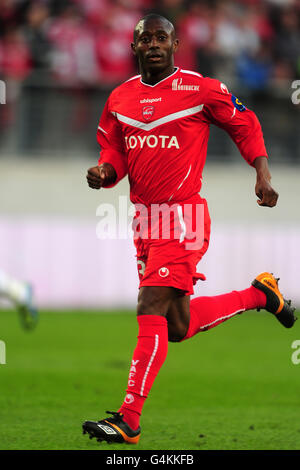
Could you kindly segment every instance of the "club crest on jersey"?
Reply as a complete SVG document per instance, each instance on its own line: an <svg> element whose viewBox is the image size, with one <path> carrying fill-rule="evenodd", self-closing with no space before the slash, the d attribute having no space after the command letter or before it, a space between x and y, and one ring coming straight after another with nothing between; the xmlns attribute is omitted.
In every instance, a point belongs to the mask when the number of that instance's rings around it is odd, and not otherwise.
<svg viewBox="0 0 300 470"><path fill-rule="evenodd" d="M246 107L240 102L238 98L233 95L232 95L231 99L233 104L237 110L238 109L241 112L246 110Z"/></svg>
<svg viewBox="0 0 300 470"><path fill-rule="evenodd" d="M142 109L142 111L143 117L145 121L150 121L152 118L154 114L155 110L154 106L144 106Z"/></svg>

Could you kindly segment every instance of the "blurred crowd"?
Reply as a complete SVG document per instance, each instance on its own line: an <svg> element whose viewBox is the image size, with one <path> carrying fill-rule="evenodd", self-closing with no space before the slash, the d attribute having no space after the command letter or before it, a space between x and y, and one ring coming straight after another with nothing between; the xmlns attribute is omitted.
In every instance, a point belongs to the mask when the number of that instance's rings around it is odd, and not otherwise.
<svg viewBox="0 0 300 470"><path fill-rule="evenodd" d="M221 1L187 0L33 0L0 0L0 78L15 83L30 79L40 81L52 80L59 85L70 87L112 87L136 73L137 68L129 46L135 24L145 13L156 12L169 18L175 25L181 45L176 58L176 65L218 78L233 77L249 89L261 89L300 77L300 0L225 0Z"/></svg>
<svg viewBox="0 0 300 470"><path fill-rule="evenodd" d="M174 23L180 46L175 58L175 65L198 71L205 76L215 77L224 82L239 96L246 98L249 106L252 100L256 100L255 109L271 116L279 115L278 128L271 124L272 141L276 143L277 151L284 142L285 153L289 145L291 156L295 153L297 130L293 131L291 124L295 120L290 114L297 110L282 109L290 104L291 82L300 77L300 0L74 0L0 0L0 79L6 83L6 106L0 106L0 148L2 153L31 154L57 150L58 154L62 151L94 150L95 140L93 123L97 122L101 108L112 88L137 73L137 64L129 46L133 39L133 29L140 18L151 12L162 14ZM219 135L213 153L224 154L224 144ZM264 130L268 130L265 119Z"/></svg>

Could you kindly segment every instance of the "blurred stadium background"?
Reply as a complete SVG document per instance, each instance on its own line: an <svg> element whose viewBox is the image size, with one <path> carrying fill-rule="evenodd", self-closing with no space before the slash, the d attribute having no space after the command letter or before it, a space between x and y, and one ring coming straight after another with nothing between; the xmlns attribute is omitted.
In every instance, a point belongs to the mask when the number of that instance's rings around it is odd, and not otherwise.
<svg viewBox="0 0 300 470"><path fill-rule="evenodd" d="M96 131L104 103L111 89L137 71L130 49L133 28L140 17L151 11L162 13L175 23L181 46L176 58L176 65L221 79L238 98L257 113L262 125L269 154L274 186L280 194L278 206L272 209L258 207L254 193L255 171L244 162L231 140L223 131L212 126L202 194L207 198L212 219L212 233L210 247L198 269L206 275L207 281L198 285L195 294L209 295L246 287L259 271L269 270L280 276L282 291L300 307L299 273L300 259L300 198L299 181L300 159L300 105L292 102L292 93L300 94L291 84L300 85L300 0L189 1L185 0L0 0L0 78L6 85L6 104L0 104L0 267L13 277L32 282L42 318L34 334L27 335L18 327L15 313L5 302L0 312L0 338L7 346L6 366L0 361L0 449L97 449L97 444L81 435L82 419L102 418L106 409L117 409L128 375L128 362L136 340L137 326L134 314L138 282L133 245L130 239L98 239L97 228L101 218L97 209L101 203L110 203L118 210L121 201L129 207L127 179L111 190L91 191L85 180L87 168L96 164L99 150L96 140ZM159 374L142 418L143 435L138 449L299 449L299 368L291 360L291 343L299 337L297 329L285 330L269 315L254 312L237 317L221 326L181 344L169 344L168 364ZM164 430L157 439L157 421ZM114 449L118 447L101 445L102 449Z"/></svg>
<svg viewBox="0 0 300 470"><path fill-rule="evenodd" d="M259 208L254 194L255 172L242 159L230 139L222 130L212 127L202 195L207 198L213 222L210 248L199 268L207 277L207 281L197 286L196 293L208 295L245 287L259 271L269 270L280 276L282 290L300 306L299 274L300 258L299 180L300 158L300 106L292 103L292 83L300 78L300 0L189 1L185 0L45 0L41 1L0 0L0 79L6 83L6 103L0 106L0 267L15 277L32 281L39 308L77 308L81 309L134 308L137 295L137 277L133 245L130 240L99 240L95 234L99 217L95 213L100 203L113 203L118 210L120 196L128 196L128 182L124 180L115 189L96 192L89 189L85 181L86 169L97 162L98 154L96 131L101 111L111 89L136 72L136 65L130 51L133 28L140 17L152 11L163 14L175 23L181 46L176 58L176 65L217 78L224 82L235 95L257 114L261 122L269 155L274 187L281 193L277 209Z"/></svg>

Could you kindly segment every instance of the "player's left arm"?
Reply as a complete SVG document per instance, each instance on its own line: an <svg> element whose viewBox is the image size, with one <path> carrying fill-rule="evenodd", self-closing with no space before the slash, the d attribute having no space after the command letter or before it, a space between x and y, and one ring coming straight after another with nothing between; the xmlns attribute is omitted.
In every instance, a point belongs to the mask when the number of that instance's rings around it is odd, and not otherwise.
<svg viewBox="0 0 300 470"><path fill-rule="evenodd" d="M209 121L225 130L230 136L237 146L242 156L248 164L255 168L257 175L255 188L255 192L258 198L257 203L261 206L274 207L278 199L278 194L271 185L271 176L268 164L268 155L266 150L261 126L255 113L244 106L234 95L230 93L225 85L217 80L213 79L206 79L208 82L207 102L204 107L204 112Z"/></svg>
<svg viewBox="0 0 300 470"><path fill-rule="evenodd" d="M272 207L276 206L279 195L271 185L271 174L269 170L268 164L268 160L265 156L261 156L254 159L253 166L255 167L257 174L255 189L255 193L259 199L257 201L258 205L263 206Z"/></svg>

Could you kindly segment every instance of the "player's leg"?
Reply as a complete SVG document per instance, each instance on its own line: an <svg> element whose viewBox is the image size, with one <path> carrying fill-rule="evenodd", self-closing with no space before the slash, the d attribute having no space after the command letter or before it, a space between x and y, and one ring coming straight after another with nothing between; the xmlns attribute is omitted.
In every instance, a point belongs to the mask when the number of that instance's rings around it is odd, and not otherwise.
<svg viewBox="0 0 300 470"><path fill-rule="evenodd" d="M0 296L7 299L13 303L14 303L18 310L20 316L20 320L23 327L27 329L32 329L36 325L38 317L38 313L36 309L33 305L33 297L32 286L28 283L21 281L11 277L5 272L2 270L0 270Z"/></svg>
<svg viewBox="0 0 300 470"><path fill-rule="evenodd" d="M218 325L240 313L250 310L257 309L265 309L269 312L274 314L277 319L287 328L292 327L296 319L294 315L294 309L291 305L290 301L287 302L283 297L278 288L278 282L271 273L261 273L253 282L249 288L239 291L234 291L222 295L206 297L206 296L194 298L190 301L188 296L175 298L172 303L167 314L169 329L169 341L179 341L190 338L199 332L208 330Z"/></svg>
<svg viewBox="0 0 300 470"><path fill-rule="evenodd" d="M138 300L137 315L139 328L137 345L134 351L131 363L126 393L123 404L117 413L113 412L113 417L98 422L86 421L83 425L83 430L99 440L103 440L115 442L125 442L134 443L138 442L140 435L139 421L144 403L148 395L156 377L167 356L168 344L168 325L166 316L172 302L178 295L177 289L165 286L145 286L140 289Z"/></svg>
<svg viewBox="0 0 300 470"><path fill-rule="evenodd" d="M14 303L25 303L28 297L28 293L27 284L11 277L4 271L0 269L0 295L6 298Z"/></svg>
<svg viewBox="0 0 300 470"><path fill-rule="evenodd" d="M138 426L141 413L144 402L160 369L164 362L167 355L168 345L168 324L166 316L172 302L178 295L177 290L171 287L159 286L145 286L140 288L138 299L137 312L137 317L139 328L137 345L134 351L130 370L126 396L122 406L119 411L124 414L124 419L131 424L134 429Z"/></svg>
<svg viewBox="0 0 300 470"><path fill-rule="evenodd" d="M201 297L193 298L190 302L188 295L174 299L167 314L170 341L179 341L190 338L200 331L204 331L214 327L238 314L248 310L264 308L275 315L278 320L286 327L292 327L295 321L294 309L283 297L278 288L277 281L271 273L261 273L253 282L249 288L239 291L233 291L222 295L207 297ZM210 234L210 219L206 201L199 198L195 208L203 208L203 217L197 218L197 213L192 215L193 223L187 216L186 239L191 239L191 227L195 221L199 233L203 233L203 244L196 250L187 249L186 243L173 247L172 257L174 263L184 257L180 255L180 249L185 251L185 263L176 265L176 278L181 280L181 285L185 286L187 294L193 294L193 284L204 276L196 272L196 267L208 249Z"/></svg>
<svg viewBox="0 0 300 470"><path fill-rule="evenodd" d="M173 300L167 313L168 329L168 338L170 342L180 342L185 337L189 327L190 323L190 295L181 295Z"/></svg>
<svg viewBox="0 0 300 470"><path fill-rule="evenodd" d="M167 316L169 327L169 340L173 342L178 342L191 337L201 331L205 331L216 326L239 313L259 307L263 308L266 302L266 298L264 294L252 286L250 288L240 291L234 291L225 294L214 296L204 296L193 298L191 301L188 296L176 299L172 303L168 312Z"/></svg>

